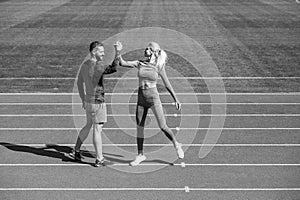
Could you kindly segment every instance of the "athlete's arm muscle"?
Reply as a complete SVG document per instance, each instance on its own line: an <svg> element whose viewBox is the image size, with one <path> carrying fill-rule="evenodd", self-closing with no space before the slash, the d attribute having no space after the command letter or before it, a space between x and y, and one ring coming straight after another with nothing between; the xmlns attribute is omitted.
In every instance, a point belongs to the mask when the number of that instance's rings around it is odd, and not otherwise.
<svg viewBox="0 0 300 200"><path fill-rule="evenodd" d="M131 68L135 68L138 67L139 62L138 60L132 61L125 61L120 54L118 57L119 58L119 62L120 66L125 67Z"/></svg>
<svg viewBox="0 0 300 200"><path fill-rule="evenodd" d="M102 73L105 74L111 74L117 72L117 66L119 63L118 59L116 57L112 63L112 64L105 68L104 72Z"/></svg>
<svg viewBox="0 0 300 200"><path fill-rule="evenodd" d="M176 95L170 82L168 78L165 70L165 66L164 65L158 74L160 75L160 76L166 88L171 95L175 102L177 102L178 101Z"/></svg>
<svg viewBox="0 0 300 200"><path fill-rule="evenodd" d="M78 75L77 82L77 84L79 95L82 101L83 102L85 98L84 85L83 75L82 72L83 74L83 69L85 64L83 64Z"/></svg>

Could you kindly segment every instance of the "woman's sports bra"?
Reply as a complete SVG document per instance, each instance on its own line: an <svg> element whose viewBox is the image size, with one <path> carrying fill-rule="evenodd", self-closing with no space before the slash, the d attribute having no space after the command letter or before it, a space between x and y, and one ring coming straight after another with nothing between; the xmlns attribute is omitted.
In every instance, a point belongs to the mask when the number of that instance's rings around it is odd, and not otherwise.
<svg viewBox="0 0 300 200"><path fill-rule="evenodd" d="M156 85L158 77L158 68L154 65L148 62L143 61L139 61L138 68L138 73L137 75L139 79L139 86L141 89L145 89L152 88L156 87Z"/></svg>

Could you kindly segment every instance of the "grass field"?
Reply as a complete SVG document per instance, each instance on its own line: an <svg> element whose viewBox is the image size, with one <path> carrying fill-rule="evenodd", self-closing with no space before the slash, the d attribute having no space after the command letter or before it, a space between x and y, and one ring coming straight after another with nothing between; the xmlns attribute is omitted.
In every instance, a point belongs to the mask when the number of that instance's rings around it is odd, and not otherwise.
<svg viewBox="0 0 300 200"><path fill-rule="evenodd" d="M223 199L300 199L299 157L300 109L300 4L293 0L155 0L151 1L139 0L86 0L54 0L50 1L24 0L0 0L0 150L0 199ZM103 131L105 157L111 161L111 165L93 169L94 151L90 135L82 148L85 159L85 163L76 163L67 156L74 144L80 127L84 124L85 117L77 94L73 93L76 76L81 63L87 54L89 42L96 40L104 41L117 34L143 27L158 27L179 32L196 41L201 49L186 49L185 53L199 59L199 65L195 66L183 56L168 50L169 59L167 70L170 80L184 107L181 112L175 110L170 97L160 81L159 86L168 124L183 144L186 155L184 160L178 160L169 142L158 130L154 117L150 115L147 121L145 149L149 159L138 167L129 167L128 164L136 154L134 117L135 111L137 79L135 73L120 67L117 73L107 76L105 82L108 118ZM166 40L179 46L186 43L153 31L149 32L159 40ZM141 59L143 49L134 49L123 56L127 59ZM206 135L222 133L215 144L206 141ZM199 158L199 148L212 148L210 153L203 158ZM144 40L146 46L150 37L144 35L134 35L137 41ZM104 47L109 49L112 44ZM214 66L218 73L214 73Z"/></svg>

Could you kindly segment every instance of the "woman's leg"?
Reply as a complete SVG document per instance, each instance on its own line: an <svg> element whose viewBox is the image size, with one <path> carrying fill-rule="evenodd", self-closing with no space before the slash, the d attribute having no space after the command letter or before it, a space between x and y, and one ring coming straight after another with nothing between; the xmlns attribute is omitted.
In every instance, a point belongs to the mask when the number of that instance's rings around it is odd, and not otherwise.
<svg viewBox="0 0 300 200"><path fill-rule="evenodd" d="M131 166L135 166L139 165L142 161L146 160L146 158L143 154L144 133L144 130L145 122L148 110L148 107L145 107L137 105L136 112L137 133L137 140L138 152L138 156L136 156L135 160L131 162L130 163Z"/></svg>
<svg viewBox="0 0 300 200"><path fill-rule="evenodd" d="M144 136L144 128L147 115L148 111L148 109L149 108L138 105L137 104L136 110L136 114L137 132L137 140L138 154L143 154L143 150Z"/></svg>
<svg viewBox="0 0 300 200"><path fill-rule="evenodd" d="M180 159L184 158L184 152L182 149L182 144L177 142L177 141L171 129L167 126L165 118L163 111L162 104L160 103L156 104L154 104L151 108L157 120L158 124L160 128L168 138L173 144L175 148L176 149L177 155Z"/></svg>
<svg viewBox="0 0 300 200"><path fill-rule="evenodd" d="M171 142L175 145L176 141L177 142L175 137L171 129L167 126L165 117L163 111L162 104L160 103L158 104L156 104L151 107L152 111L156 118L160 129L161 129Z"/></svg>

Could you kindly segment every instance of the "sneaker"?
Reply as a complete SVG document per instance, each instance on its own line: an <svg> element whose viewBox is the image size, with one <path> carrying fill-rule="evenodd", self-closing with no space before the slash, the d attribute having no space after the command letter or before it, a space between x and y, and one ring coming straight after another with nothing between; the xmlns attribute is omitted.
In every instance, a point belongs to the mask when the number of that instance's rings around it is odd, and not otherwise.
<svg viewBox="0 0 300 200"><path fill-rule="evenodd" d="M136 156L135 160L131 162L130 163L131 166L137 166L142 162L145 160L146 160L146 156L142 155L137 155L139 156Z"/></svg>
<svg viewBox="0 0 300 200"><path fill-rule="evenodd" d="M100 160L96 159L94 166L95 167L105 166L105 159L103 158Z"/></svg>
<svg viewBox="0 0 300 200"><path fill-rule="evenodd" d="M75 162L76 161L82 162L81 161L83 158L81 154L80 155L80 151L78 152L74 150L69 154L73 159L74 157Z"/></svg>
<svg viewBox="0 0 300 200"><path fill-rule="evenodd" d="M175 147L177 154L178 158L183 159L184 157L184 152L182 148L182 144L181 143L177 143Z"/></svg>

